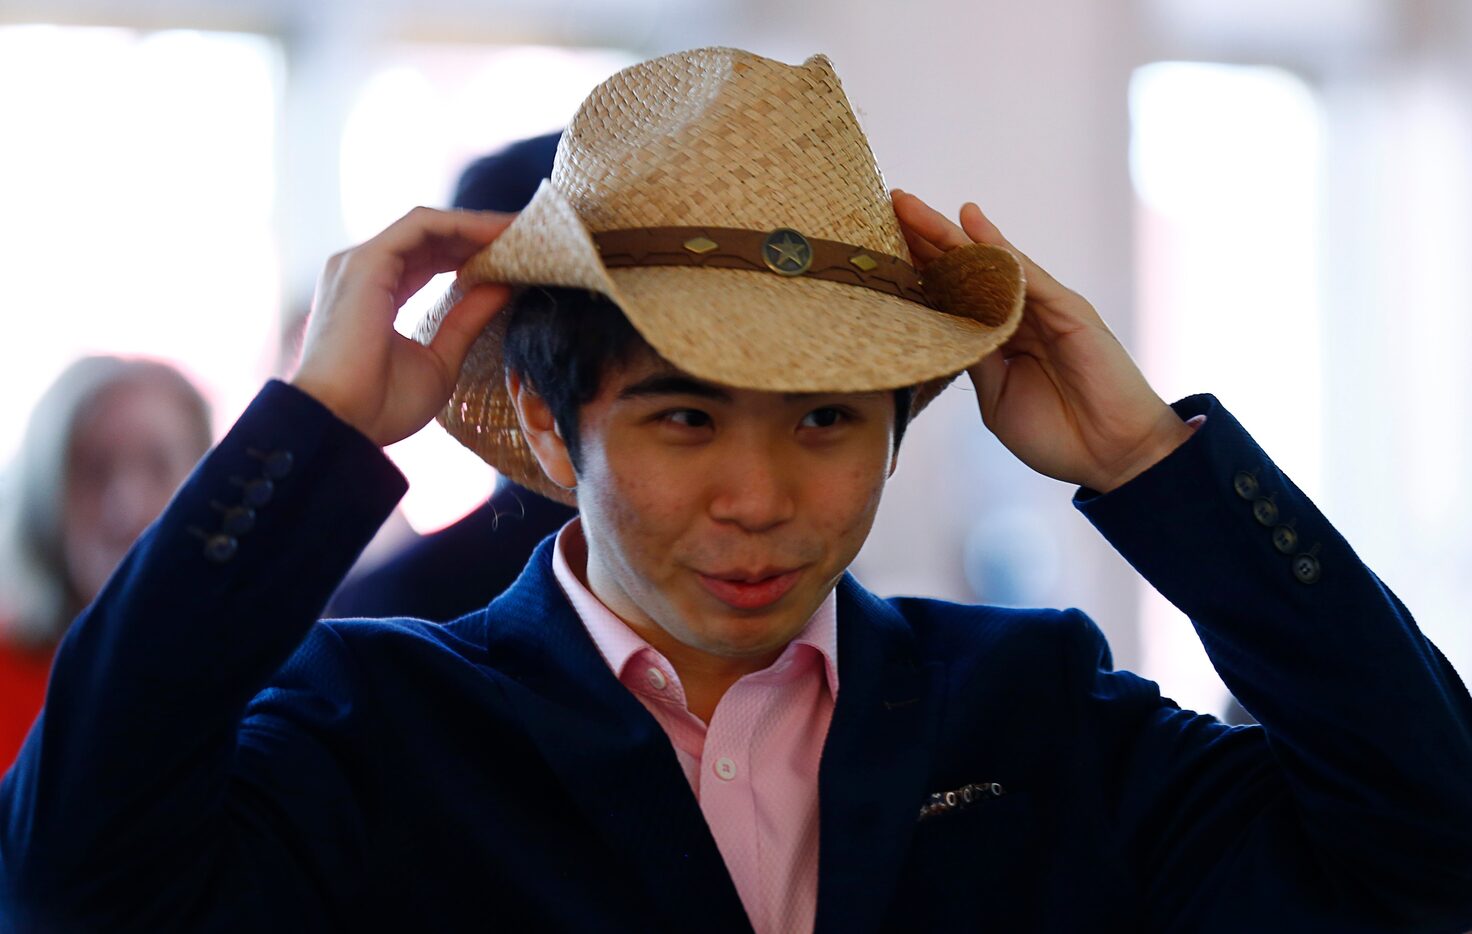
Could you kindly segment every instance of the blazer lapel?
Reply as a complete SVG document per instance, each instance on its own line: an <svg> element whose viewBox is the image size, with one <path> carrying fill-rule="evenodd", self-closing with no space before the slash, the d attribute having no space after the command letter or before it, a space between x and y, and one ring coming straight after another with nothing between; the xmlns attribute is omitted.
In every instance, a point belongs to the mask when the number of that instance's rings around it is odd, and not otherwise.
<svg viewBox="0 0 1472 934"><path fill-rule="evenodd" d="M839 694L820 766L820 863L816 933L849 934L877 929L885 916L925 793L939 717L939 683L933 665L918 664L911 627L892 607L865 591L847 574L839 585Z"/></svg>
<svg viewBox="0 0 1472 934"><path fill-rule="evenodd" d="M683 929L696 919L704 932L750 932L749 922L718 849L665 733L645 708L618 682L563 594L552 571L552 539L538 547L521 578L489 608L488 646L502 669L516 680L506 691L521 714L528 733L592 827L629 858L624 868L640 877L653 902L665 912L671 929Z"/></svg>

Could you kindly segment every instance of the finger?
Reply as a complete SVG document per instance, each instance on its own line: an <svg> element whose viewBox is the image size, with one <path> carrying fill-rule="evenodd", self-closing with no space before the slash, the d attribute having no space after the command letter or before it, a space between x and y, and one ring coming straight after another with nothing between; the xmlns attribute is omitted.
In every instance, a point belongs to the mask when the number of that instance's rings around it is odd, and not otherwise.
<svg viewBox="0 0 1472 934"><path fill-rule="evenodd" d="M942 255L943 251L907 227L901 226L901 232L909 248L916 265L921 267Z"/></svg>
<svg viewBox="0 0 1472 934"><path fill-rule="evenodd" d="M404 253L409 264L424 263L433 274L457 269L473 256L495 240L515 219L517 215L458 211L445 213L448 224L429 230L422 243Z"/></svg>
<svg viewBox="0 0 1472 934"><path fill-rule="evenodd" d="M437 274L455 270L496 238L514 219L515 215L492 212L460 211L445 211L421 207L415 208L356 249L370 256L392 259L398 263L397 278L392 289L396 306L400 305Z"/></svg>
<svg viewBox="0 0 1472 934"><path fill-rule="evenodd" d="M1045 270L1007 240L1000 230L981 210L975 202L968 202L962 206L959 216L963 230L978 242L1004 247L1015 255L1023 266L1029 294L1046 300L1072 293Z"/></svg>
<svg viewBox="0 0 1472 934"><path fill-rule="evenodd" d="M996 410L1004 390L1008 371L1004 352L1000 347L972 366L969 371L978 395L978 401L984 421L989 424L992 415Z"/></svg>
<svg viewBox="0 0 1472 934"><path fill-rule="evenodd" d="M508 286L497 284L480 284L469 289L446 314L428 347L442 362L453 383L471 346L494 317L505 307L513 291Z"/></svg>
<svg viewBox="0 0 1472 934"><path fill-rule="evenodd" d="M482 246L494 240L514 219L516 215L485 211L441 210L423 207L416 207L394 222L363 245L405 256L429 242L453 243L458 241L467 244L478 243Z"/></svg>
<svg viewBox="0 0 1472 934"><path fill-rule="evenodd" d="M1000 230L981 210L975 202L967 202L962 206L959 217L963 230L976 241L1005 247L1016 252L1015 248L1003 235Z"/></svg>
<svg viewBox="0 0 1472 934"><path fill-rule="evenodd" d="M894 206L902 228L907 228L940 250L945 251L974 242L962 228L916 196L902 191L894 200Z"/></svg>
<svg viewBox="0 0 1472 934"><path fill-rule="evenodd" d="M922 267L942 254L941 250L910 229L902 220L899 227L909 249L913 263L918 268ZM891 200L895 207L897 220L899 217L898 203L901 198L908 196L906 192L896 188L891 190Z"/></svg>
<svg viewBox="0 0 1472 934"><path fill-rule="evenodd" d="M394 307L399 307L438 275L460 269L466 262L487 246L475 240L455 239L435 236L427 239L421 246L402 258L402 264L394 294Z"/></svg>
<svg viewBox="0 0 1472 934"><path fill-rule="evenodd" d="M424 249L414 252L415 256L425 256L436 273L446 271L451 268L457 269L469 259L496 239L517 216L510 214L498 214L493 217L494 223L488 227L454 231L447 233L436 231L426 244Z"/></svg>

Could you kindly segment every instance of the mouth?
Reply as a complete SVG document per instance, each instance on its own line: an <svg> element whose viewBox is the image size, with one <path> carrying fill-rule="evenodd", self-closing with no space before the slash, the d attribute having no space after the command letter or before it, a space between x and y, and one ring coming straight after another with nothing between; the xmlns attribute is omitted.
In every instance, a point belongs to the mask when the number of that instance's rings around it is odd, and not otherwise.
<svg viewBox="0 0 1472 934"><path fill-rule="evenodd" d="M722 573L713 575L697 572L696 576L704 589L722 602L735 609L748 610L761 609L776 603L790 591L799 579L801 572L799 568L790 570L764 569L750 574L741 572Z"/></svg>

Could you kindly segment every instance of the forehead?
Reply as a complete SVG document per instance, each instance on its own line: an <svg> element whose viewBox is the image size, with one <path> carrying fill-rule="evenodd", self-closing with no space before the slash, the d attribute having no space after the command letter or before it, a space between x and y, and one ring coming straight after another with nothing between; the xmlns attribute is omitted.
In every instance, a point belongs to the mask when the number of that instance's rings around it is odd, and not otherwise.
<svg viewBox="0 0 1472 934"><path fill-rule="evenodd" d="M615 403L674 396L693 397L729 404L742 400L761 401L778 401L795 404L821 399L843 398L858 401L869 399L885 400L893 391L883 390L856 392L816 392L788 393L733 387L701 379L684 371L650 351L639 355L611 373L600 395Z"/></svg>
<svg viewBox="0 0 1472 934"><path fill-rule="evenodd" d="M209 444L203 436L205 431L189 401L177 387L158 379L138 378L118 382L102 389L78 415L72 425L69 446L75 452L105 452L126 447L143 447L177 443L181 445Z"/></svg>

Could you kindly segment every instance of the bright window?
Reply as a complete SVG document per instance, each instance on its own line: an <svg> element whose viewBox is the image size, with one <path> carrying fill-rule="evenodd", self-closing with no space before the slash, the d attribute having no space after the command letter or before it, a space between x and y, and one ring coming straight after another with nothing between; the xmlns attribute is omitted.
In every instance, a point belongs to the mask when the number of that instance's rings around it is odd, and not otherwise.
<svg viewBox="0 0 1472 934"><path fill-rule="evenodd" d="M59 371L76 356L94 351L145 355L174 362L202 383L217 410L217 424L227 425L255 392L271 365L280 285L273 233L274 149L280 62L276 44L257 35L45 26L9 26L0 31L0 207L0 295L4 295L4 336L0 350L0 464L10 460L32 404Z"/></svg>
<svg viewBox="0 0 1472 934"><path fill-rule="evenodd" d="M1321 107L1311 88L1293 74L1274 68L1166 62L1137 69L1131 83L1132 173L1137 196L1138 278L1142 306L1138 330L1141 364L1158 391L1169 400L1205 390L1214 393L1307 494L1319 498L1325 400L1319 265L1323 136ZM1143 674L1164 683L1183 706L1213 712L1220 710L1226 693L1187 620L1146 585L1142 605Z"/></svg>
<svg viewBox="0 0 1472 934"><path fill-rule="evenodd" d="M98 352L146 355L176 364L202 384L225 428L278 366L282 274L276 225L311 221L332 202L279 204L276 160L314 156L290 150L300 140L278 140L286 72L279 44L263 36L194 31L31 25L0 27L0 133L0 283L7 336L0 344L0 465L9 462L35 399L61 369L78 355ZM317 116L343 126L338 156L342 236L325 238L335 250L365 239L417 204L446 205L459 172L469 161L519 139L558 129L597 82L635 58L612 50L417 44L384 48L346 113ZM433 425L389 451L413 483L402 508L421 532L447 524L482 501L495 483L494 472ZM399 319L401 330L410 327L448 283L442 277L416 296Z"/></svg>

